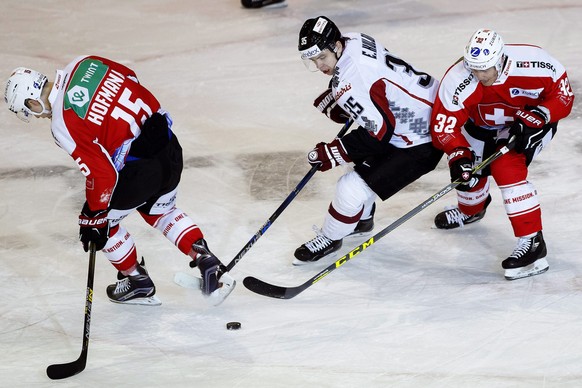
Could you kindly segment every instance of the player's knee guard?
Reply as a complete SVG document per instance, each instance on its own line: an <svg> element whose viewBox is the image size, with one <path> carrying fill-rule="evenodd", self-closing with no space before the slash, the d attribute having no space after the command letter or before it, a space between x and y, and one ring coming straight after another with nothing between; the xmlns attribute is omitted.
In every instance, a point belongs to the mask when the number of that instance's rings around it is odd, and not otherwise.
<svg viewBox="0 0 582 388"><path fill-rule="evenodd" d="M483 209L486 200L489 195L490 187L489 179L485 177L479 180L479 182L476 187L469 191L457 191L457 197L459 210L465 214L470 215L476 214Z"/></svg>
<svg viewBox="0 0 582 388"><path fill-rule="evenodd" d="M127 271L137 263L137 253L133 238L127 230L123 226L119 226L112 229L113 235L108 240L102 251L107 259L120 271Z"/></svg>
<svg viewBox="0 0 582 388"><path fill-rule="evenodd" d="M336 186L336 192L333 200L326 215L322 229L325 235L334 241L342 238L351 232L366 210L368 217L375 199L376 195L360 176L357 172L353 171L340 177Z"/></svg>
<svg viewBox="0 0 582 388"><path fill-rule="evenodd" d="M499 186L501 191L505 209L513 228L516 237L524 236L538 231L542 229L540 204L536 188L529 182L525 180L509 185L505 185Z"/></svg>
<svg viewBox="0 0 582 388"><path fill-rule="evenodd" d="M180 251L187 255L191 249L193 243L204 236L199 228L188 215L178 208L172 208L166 213L159 215L150 215L140 212L143 218L151 225L158 230L170 241L180 249Z"/></svg>

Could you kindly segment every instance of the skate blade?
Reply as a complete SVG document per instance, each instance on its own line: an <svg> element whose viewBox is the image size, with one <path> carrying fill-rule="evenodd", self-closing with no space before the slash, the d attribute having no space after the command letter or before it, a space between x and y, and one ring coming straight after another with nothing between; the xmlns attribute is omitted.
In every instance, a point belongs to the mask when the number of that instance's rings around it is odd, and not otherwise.
<svg viewBox="0 0 582 388"><path fill-rule="evenodd" d="M174 277L174 282L180 286L185 288L201 290L202 286L202 279L198 277L188 273L182 272L177 272Z"/></svg>
<svg viewBox="0 0 582 388"><path fill-rule="evenodd" d="M317 262L319 260L315 261L302 261L296 258L294 258L292 262L292 265L295 266L301 266Z"/></svg>
<svg viewBox="0 0 582 388"><path fill-rule="evenodd" d="M364 232L355 232L346 236L345 238L363 237L367 237L372 235L373 233L373 228L372 230Z"/></svg>
<svg viewBox="0 0 582 388"><path fill-rule="evenodd" d="M206 301L213 306L217 306L221 304L230 294L234 289L236 285L235 279L231 277L228 273L224 273L220 279L222 286L207 296L205 296Z"/></svg>
<svg viewBox="0 0 582 388"><path fill-rule="evenodd" d="M287 7L287 2L285 1L282 2L274 3L273 4L265 5L259 8L266 9L271 9L282 8Z"/></svg>
<svg viewBox="0 0 582 388"><path fill-rule="evenodd" d="M296 258L293 259L292 264L294 266L302 266L315 263L326 260L330 258L337 258L339 254L339 249L336 251L334 251L316 260L310 261L302 261Z"/></svg>
<svg viewBox="0 0 582 388"><path fill-rule="evenodd" d="M505 279L510 280L514 280L527 277L533 276L544 273L549 269L549 265L546 259L542 258L537 260L533 263L527 266L519 268L509 269L505 269Z"/></svg>
<svg viewBox="0 0 582 388"><path fill-rule="evenodd" d="M158 306L162 304L161 300L156 296L154 294L154 296L143 298L136 298L126 301L118 301L110 299L110 301L118 304L135 305L157 306Z"/></svg>

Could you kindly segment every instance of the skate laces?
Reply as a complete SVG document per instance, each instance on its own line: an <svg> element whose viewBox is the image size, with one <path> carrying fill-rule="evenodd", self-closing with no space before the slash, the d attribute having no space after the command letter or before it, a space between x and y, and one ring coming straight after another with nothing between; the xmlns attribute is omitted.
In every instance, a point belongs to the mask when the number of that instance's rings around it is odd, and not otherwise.
<svg viewBox="0 0 582 388"><path fill-rule="evenodd" d="M116 283L116 287L114 293L115 294L122 294L129 290L131 287L130 281L129 277L123 278L125 279L120 280Z"/></svg>
<svg viewBox="0 0 582 388"><path fill-rule="evenodd" d="M322 230L314 226L313 228L317 235L315 238L309 241L304 244L306 248L310 250L313 253L320 251L329 246L333 241L327 237L323 234Z"/></svg>
<svg viewBox="0 0 582 388"><path fill-rule="evenodd" d="M458 223L461 228L464 224L464 221L468 219L470 217L463 213L457 208L459 207L454 207L449 209L445 209L445 215L447 219L447 222L450 224Z"/></svg>
<svg viewBox="0 0 582 388"><path fill-rule="evenodd" d="M532 246L533 238L524 237L520 237L516 246L510 257L515 258L520 258L524 256L531 248Z"/></svg>

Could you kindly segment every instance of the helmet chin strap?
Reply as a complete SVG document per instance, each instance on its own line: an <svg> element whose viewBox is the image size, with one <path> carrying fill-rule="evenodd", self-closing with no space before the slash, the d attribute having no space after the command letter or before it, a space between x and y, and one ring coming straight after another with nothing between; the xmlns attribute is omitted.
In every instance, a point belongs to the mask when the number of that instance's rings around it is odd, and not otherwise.
<svg viewBox="0 0 582 388"><path fill-rule="evenodd" d="M337 61L341 56L342 53L343 55L343 46L341 46L342 52L340 53L339 54L339 49L335 44L332 51L335 55Z"/></svg>
<svg viewBox="0 0 582 388"><path fill-rule="evenodd" d="M39 100L35 100L41 105L42 109L43 110L39 113L35 112L31 110L30 111L34 116L39 117L45 114L51 115L52 113L52 109L47 109L44 103L40 98Z"/></svg>

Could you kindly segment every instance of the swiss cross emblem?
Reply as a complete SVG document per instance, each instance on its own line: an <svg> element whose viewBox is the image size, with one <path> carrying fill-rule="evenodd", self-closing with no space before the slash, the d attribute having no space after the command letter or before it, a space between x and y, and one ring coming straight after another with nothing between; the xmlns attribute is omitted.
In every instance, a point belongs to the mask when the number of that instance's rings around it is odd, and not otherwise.
<svg viewBox="0 0 582 388"><path fill-rule="evenodd" d="M506 104L500 103L495 103L493 104L479 104L478 109L479 115L483 123L486 125L494 127L504 126L514 121L514 115L518 108Z"/></svg>

